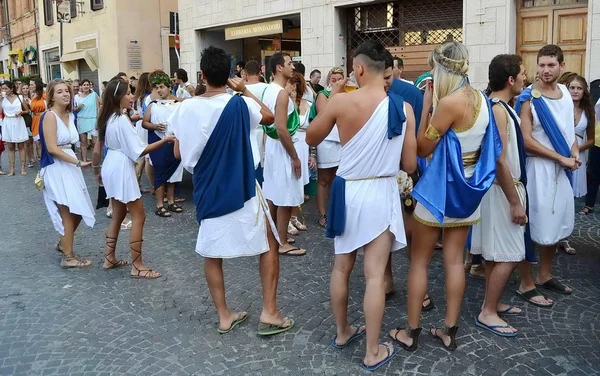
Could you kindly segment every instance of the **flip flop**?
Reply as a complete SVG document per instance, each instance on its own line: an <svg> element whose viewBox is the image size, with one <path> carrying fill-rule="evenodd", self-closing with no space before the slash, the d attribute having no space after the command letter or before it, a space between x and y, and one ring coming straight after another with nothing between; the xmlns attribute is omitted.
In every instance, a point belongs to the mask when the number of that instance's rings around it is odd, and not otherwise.
<svg viewBox="0 0 600 376"><path fill-rule="evenodd" d="M430 297L432 296L429 296L422 301L425 302L428 300L430 301L429 305L422 307L422 312L426 312L430 311L435 307L434 304L433 299Z"/></svg>
<svg viewBox="0 0 600 376"><path fill-rule="evenodd" d="M497 312L498 315L512 316L519 315L523 312L513 312L511 311L517 307L511 306L510 306L504 310L498 311Z"/></svg>
<svg viewBox="0 0 600 376"><path fill-rule="evenodd" d="M387 346L385 346L388 354L383 360L376 364L371 366L367 366L363 361L362 366L362 368L367 371L374 371L386 364L395 356L397 355L399 351L397 347L393 345L392 344L392 348L393 350L391 354L390 353L390 348Z"/></svg>
<svg viewBox="0 0 600 376"><path fill-rule="evenodd" d="M220 334L225 334L230 332L237 326L247 320L248 316L247 312L246 314L238 313L238 317L231 325L228 329L224 330L218 328L217 331Z"/></svg>
<svg viewBox="0 0 600 376"><path fill-rule="evenodd" d="M331 345L333 348L338 349L343 349L349 345L351 341L358 338L362 336L366 333L366 328L364 328L361 332L360 327L361 326L357 327L354 333L345 343L341 345L336 343L337 336L332 340Z"/></svg>
<svg viewBox="0 0 600 376"><path fill-rule="evenodd" d="M279 252L279 255L286 256L292 256L296 257L301 256L305 256L306 254L306 250L296 247L295 247L283 252ZM303 253L289 253L292 252L297 251L301 251L302 250L305 252Z"/></svg>
<svg viewBox="0 0 600 376"><path fill-rule="evenodd" d="M489 326L483 323L478 319L476 319L476 326L489 331L499 336L504 337L515 337L517 334L517 332L513 333L504 333L497 330L496 329L510 328L510 325L493 325Z"/></svg>
<svg viewBox="0 0 600 376"><path fill-rule="evenodd" d="M571 295L572 291L573 290L569 291L566 290L566 286L556 280L556 279L552 278L551 279L540 285L541 284L534 284L538 287L546 289L555 292L566 295Z"/></svg>
<svg viewBox="0 0 600 376"><path fill-rule="evenodd" d="M295 324L295 322L293 319L289 319L290 325L286 327L282 326L284 325L287 318L283 318L281 324L277 325L275 325L260 323L267 326L262 329L258 329L258 335L263 336L269 336L279 334L287 331L293 328Z"/></svg>
<svg viewBox="0 0 600 376"><path fill-rule="evenodd" d="M531 304L538 307L545 308L551 308L554 304L554 302L548 305L541 304L536 302L531 299L538 296L541 296L547 299L547 297L539 292L536 288L530 290L525 292L521 292L518 290L516 290L516 294L521 298Z"/></svg>

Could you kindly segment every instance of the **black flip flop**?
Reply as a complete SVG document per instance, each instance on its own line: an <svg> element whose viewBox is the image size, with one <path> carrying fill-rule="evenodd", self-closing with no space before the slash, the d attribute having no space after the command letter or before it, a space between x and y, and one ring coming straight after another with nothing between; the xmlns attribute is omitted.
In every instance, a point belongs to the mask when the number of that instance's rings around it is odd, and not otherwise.
<svg viewBox="0 0 600 376"><path fill-rule="evenodd" d="M556 279L552 278L551 279L542 284L536 284L536 286L542 288L558 293L566 295L571 295L572 291L573 290L569 291L566 290L567 286L559 282Z"/></svg>
<svg viewBox="0 0 600 376"><path fill-rule="evenodd" d="M538 296L541 296L547 299L547 297L539 292L536 288L530 290L525 292L521 292L518 290L516 290L516 294L521 298L531 304L538 307L545 308L551 308L554 304L554 302L548 305L541 304L536 302L531 299Z"/></svg>

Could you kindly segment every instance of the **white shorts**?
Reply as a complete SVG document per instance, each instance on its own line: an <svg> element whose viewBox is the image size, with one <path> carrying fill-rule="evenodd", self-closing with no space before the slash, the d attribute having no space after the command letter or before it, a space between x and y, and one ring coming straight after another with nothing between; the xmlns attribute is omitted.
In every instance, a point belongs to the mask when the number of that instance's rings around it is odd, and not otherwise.
<svg viewBox="0 0 600 376"><path fill-rule="evenodd" d="M340 156L341 144L338 142L325 140L317 146L317 167L320 169L324 169L338 167L340 163Z"/></svg>

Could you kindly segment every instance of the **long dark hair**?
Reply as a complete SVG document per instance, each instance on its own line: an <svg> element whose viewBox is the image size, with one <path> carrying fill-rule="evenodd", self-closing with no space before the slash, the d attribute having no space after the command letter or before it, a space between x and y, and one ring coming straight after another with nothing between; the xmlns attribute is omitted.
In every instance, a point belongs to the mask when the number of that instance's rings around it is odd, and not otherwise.
<svg viewBox="0 0 600 376"><path fill-rule="evenodd" d="M35 97L39 99L40 99L43 97L44 93L44 85L41 79L37 78L33 80L35 87Z"/></svg>
<svg viewBox="0 0 600 376"><path fill-rule="evenodd" d="M111 117L121 115L120 100L126 95L129 88L129 85L120 79L113 79L107 84L102 96L102 104L100 114L97 120L97 126L99 138L102 143L105 139L106 127Z"/></svg>
<svg viewBox="0 0 600 376"><path fill-rule="evenodd" d="M12 92L15 95L19 95L16 92L16 87L14 82L12 81L4 81L0 86L4 85L8 87Z"/></svg>
<svg viewBox="0 0 600 376"><path fill-rule="evenodd" d="M579 106L584 112L588 120L588 127L594 127L596 121L595 117L594 104L591 97L589 90L588 84L585 78L576 73L572 73L567 76L565 72L558 82L565 85L568 89L570 85L573 81L578 81L583 87L583 94Z"/></svg>
<svg viewBox="0 0 600 376"><path fill-rule="evenodd" d="M136 90L135 95L133 99L134 107L137 111L138 101L139 101L141 106L141 101L144 99L145 95L152 93L152 86L149 80L149 72L145 72L140 75L138 82L138 86Z"/></svg>

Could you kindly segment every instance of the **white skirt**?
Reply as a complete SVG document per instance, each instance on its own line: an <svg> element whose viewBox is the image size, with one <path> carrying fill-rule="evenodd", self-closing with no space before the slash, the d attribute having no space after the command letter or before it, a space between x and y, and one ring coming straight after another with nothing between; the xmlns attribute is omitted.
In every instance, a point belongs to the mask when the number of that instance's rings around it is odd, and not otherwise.
<svg viewBox="0 0 600 376"><path fill-rule="evenodd" d="M434 216L421 204L418 201L413 214L416 221L428 226L431 227L452 228L457 227L471 226L479 222L480 220L481 207L480 206L475 210L473 214L466 218L458 218L444 217L442 224L440 224Z"/></svg>
<svg viewBox="0 0 600 376"><path fill-rule="evenodd" d="M297 152L298 156L302 163L302 184L305 185L309 184L310 180L310 174L309 163L310 151L309 146L306 142L306 132L299 130L296 134L298 141L294 145Z"/></svg>
<svg viewBox="0 0 600 376"><path fill-rule="evenodd" d="M55 158L53 164L41 169L40 174L43 179L45 187L43 191L43 195L46 206L55 229L60 235L64 235L64 228L57 204L68 207L70 213L80 215L87 226L93 227L95 223L95 213L81 169L75 165ZM73 157L77 157L70 148L64 148L63 151Z"/></svg>
<svg viewBox="0 0 600 376"><path fill-rule="evenodd" d="M27 129L24 119L21 117L5 117L1 123L2 127L2 141L9 143L21 143L26 141L29 139L29 135Z"/></svg>
<svg viewBox="0 0 600 376"><path fill-rule="evenodd" d="M260 187L256 182L256 196L246 202L243 208L224 216L202 220L197 237L196 252L204 257L213 258L230 258L259 255L269 250L267 234L267 222L276 238L279 242L276 227L270 215L267 204L262 195Z"/></svg>
<svg viewBox="0 0 600 376"><path fill-rule="evenodd" d="M135 165L126 155L119 151L109 150L102 165L101 176L106 192L108 198L112 198L125 204L136 200L140 198L141 194L138 183L136 178Z"/></svg>
<svg viewBox="0 0 600 376"><path fill-rule="evenodd" d="M264 197L268 200L272 201L274 205L284 207L295 207L301 205L304 201L304 197L303 180L296 177L292 172L291 160L280 141L267 137L265 148L265 161L263 174L264 176L263 189ZM295 134L292 141L297 142L298 138Z"/></svg>
<svg viewBox="0 0 600 376"><path fill-rule="evenodd" d="M182 181L183 179L183 169L184 171L183 165L184 164L180 163L178 168L168 180L167 183L177 183Z"/></svg>
<svg viewBox="0 0 600 376"><path fill-rule="evenodd" d="M528 180L527 189L530 202L529 211L529 217L531 237L534 242L540 245L554 245L571 235L574 227L574 199L573 190L563 168L553 161L541 158L529 156L526 163Z"/></svg>
<svg viewBox="0 0 600 376"><path fill-rule="evenodd" d="M341 143L333 141L324 140L317 147L317 167L320 169L334 168L339 166L341 157L340 158Z"/></svg>
<svg viewBox="0 0 600 376"><path fill-rule="evenodd" d="M481 205L481 221L473 226L471 254L481 254L485 260L495 262L519 262L525 259L525 245L524 238L525 226L521 226L512 222L510 205L501 187L497 184L493 184L482 200ZM521 184L515 185L522 205L525 207L526 203L526 194L525 187Z"/></svg>
<svg viewBox="0 0 600 376"><path fill-rule="evenodd" d="M586 196L587 192L587 166L588 152L587 150L580 153L581 166L573 172L573 189L574 197L578 198ZM576 136L579 146L586 141L583 138Z"/></svg>

